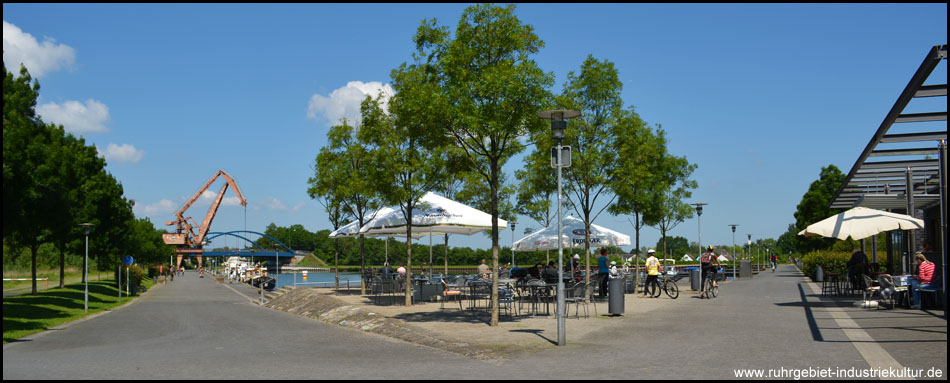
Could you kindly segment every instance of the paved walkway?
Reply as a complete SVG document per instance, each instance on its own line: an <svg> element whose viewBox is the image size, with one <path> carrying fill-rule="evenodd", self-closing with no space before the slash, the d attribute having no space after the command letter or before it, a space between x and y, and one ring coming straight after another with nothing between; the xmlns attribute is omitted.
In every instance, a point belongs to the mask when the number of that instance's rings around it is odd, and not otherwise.
<svg viewBox="0 0 950 383"><path fill-rule="evenodd" d="M768 378L769 369L848 369L887 368L940 369L946 380L946 321L932 313L907 310L867 310L851 306L849 301L822 300L794 267L782 266L777 273L761 273L753 279L721 284L721 297L711 300L699 299L686 290L678 300L654 300L665 305L642 314L628 308L628 314L620 318L569 319L568 327L609 320L611 325L571 341L568 345L497 362L482 362L257 306L228 287L190 273L165 286L155 288L131 305L94 319L3 346L3 379L28 378L191 378L294 378L317 379L337 378L550 379L736 378L736 369L762 369ZM556 340L556 334L538 334Z"/></svg>

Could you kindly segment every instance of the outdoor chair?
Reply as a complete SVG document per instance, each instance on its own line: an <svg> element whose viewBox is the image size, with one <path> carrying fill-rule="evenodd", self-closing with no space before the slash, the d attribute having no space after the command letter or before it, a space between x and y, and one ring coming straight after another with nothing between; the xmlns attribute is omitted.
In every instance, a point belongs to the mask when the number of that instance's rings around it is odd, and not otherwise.
<svg viewBox="0 0 950 383"><path fill-rule="evenodd" d="M873 286L873 282L870 277L865 275L860 275L866 287L863 291L862 299L865 304L868 302L869 298L873 298L875 294L883 299L883 295L880 294L881 286Z"/></svg>
<svg viewBox="0 0 950 383"><path fill-rule="evenodd" d="M896 289L893 280L891 276L886 274L882 274L878 276L878 280L880 287L880 291L879 293L882 298L882 302L886 301L890 303L890 308L893 309L895 305L894 300L894 296L896 293ZM882 307L879 303L878 308Z"/></svg>
<svg viewBox="0 0 950 383"><path fill-rule="evenodd" d="M832 272L830 266L824 265L822 268L824 272L824 278L822 284L822 295L831 294L836 295L840 295L839 278L839 273Z"/></svg>
<svg viewBox="0 0 950 383"><path fill-rule="evenodd" d="M470 308L474 310L478 308L478 300L491 300L491 287L490 283L486 283L482 281L474 280L469 283L470 291L471 292L469 296L470 300Z"/></svg>
<svg viewBox="0 0 950 383"><path fill-rule="evenodd" d="M459 303L460 311L463 309L461 299L462 291L455 289L450 289L450 288L445 279L441 281L443 288L442 307L440 308L444 309L444 305L447 299L454 298Z"/></svg>
<svg viewBox="0 0 950 383"><path fill-rule="evenodd" d="M575 306L575 315L578 320L579 318L579 309L581 304L583 304L585 309L585 317L589 317L589 312L588 308L589 302L586 292L588 287L587 284L578 283L566 291L565 300L565 304L569 304L573 303Z"/></svg>
<svg viewBox="0 0 950 383"><path fill-rule="evenodd" d="M512 313L515 299L514 295L514 291L510 285L505 284L503 288L500 284L498 291L499 296L498 297L499 311L503 310L507 312L509 317L513 317Z"/></svg>

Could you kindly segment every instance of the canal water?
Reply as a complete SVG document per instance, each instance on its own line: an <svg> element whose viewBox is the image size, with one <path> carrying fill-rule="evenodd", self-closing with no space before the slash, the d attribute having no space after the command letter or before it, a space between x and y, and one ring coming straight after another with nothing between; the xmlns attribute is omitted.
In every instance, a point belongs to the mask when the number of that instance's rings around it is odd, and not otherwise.
<svg viewBox="0 0 950 383"><path fill-rule="evenodd" d="M334 273L322 272L308 272L305 280L302 271L295 273L283 273L279 274L278 281L279 287L292 286L296 283L297 286L330 287L334 287ZM341 287L345 287L348 280L350 286L354 288L359 288L361 277L359 273L339 273Z"/></svg>

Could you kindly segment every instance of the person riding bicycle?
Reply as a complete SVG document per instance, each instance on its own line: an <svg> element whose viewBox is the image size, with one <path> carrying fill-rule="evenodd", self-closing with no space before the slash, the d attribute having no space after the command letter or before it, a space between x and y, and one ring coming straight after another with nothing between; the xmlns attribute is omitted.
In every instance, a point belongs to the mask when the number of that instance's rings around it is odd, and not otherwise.
<svg viewBox="0 0 950 383"><path fill-rule="evenodd" d="M776 269L777 265L778 258L776 254L773 253L769 258L773 271Z"/></svg>
<svg viewBox="0 0 950 383"><path fill-rule="evenodd" d="M721 266L715 253L711 245L707 247L707 252L701 256L701 288L705 289L706 277L707 273L709 273L715 287L716 285L716 279L717 269ZM701 296L705 295L701 292Z"/></svg>
<svg viewBox="0 0 950 383"><path fill-rule="evenodd" d="M645 263L648 271L648 275L644 287L644 291L640 298L651 297L654 295L649 292L649 287L652 285L654 289L659 289L659 284L657 279L659 275L659 268L660 264L658 260L655 256L655 249L648 249L648 257Z"/></svg>

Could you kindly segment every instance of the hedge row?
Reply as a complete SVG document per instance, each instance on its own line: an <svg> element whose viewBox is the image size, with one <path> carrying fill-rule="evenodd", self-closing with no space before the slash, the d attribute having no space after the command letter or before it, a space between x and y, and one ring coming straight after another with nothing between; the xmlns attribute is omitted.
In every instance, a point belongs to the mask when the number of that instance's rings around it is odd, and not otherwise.
<svg viewBox="0 0 950 383"><path fill-rule="evenodd" d="M803 259L803 273L811 278L815 281L817 268L820 264L824 268L824 272L835 272L845 276L847 272L847 262L852 258L852 252L820 251L807 253ZM879 251L878 254L879 271L886 271L887 256L886 252ZM873 258L869 253L868 258L870 262Z"/></svg>

